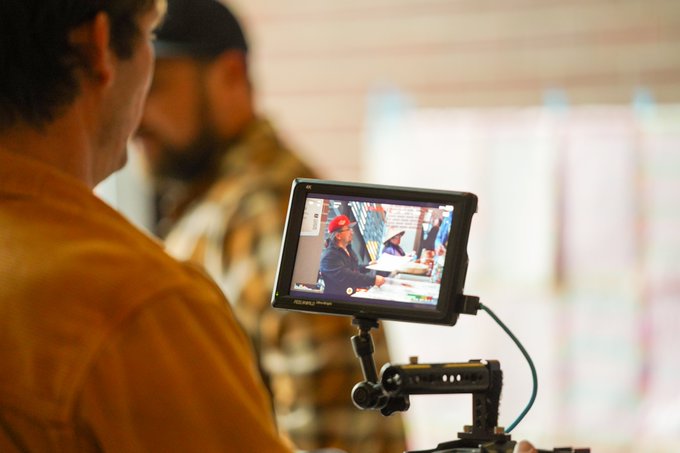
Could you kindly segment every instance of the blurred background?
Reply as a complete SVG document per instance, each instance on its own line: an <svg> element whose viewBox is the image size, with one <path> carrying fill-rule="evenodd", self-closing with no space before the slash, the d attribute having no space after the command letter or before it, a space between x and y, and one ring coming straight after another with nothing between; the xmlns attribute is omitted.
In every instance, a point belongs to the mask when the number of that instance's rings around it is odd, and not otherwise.
<svg viewBox="0 0 680 453"><path fill-rule="evenodd" d="M472 223L466 293L477 295L516 333L536 362L539 380L538 398L532 410L513 432L514 439L529 438L542 448L590 446L596 452L668 452L680 442L680 234L680 0L232 0L230 4L242 18L251 42L251 65L261 111L275 122L289 144L326 179L469 191L479 195L479 210ZM505 375L499 423L508 427L525 407L531 392L531 374L518 349L484 312L475 317L463 316L454 328L385 322L395 363L406 363L411 355L423 362L458 362L473 359L499 359ZM410 449L424 449L453 438L471 419L470 395L413 397L407 414ZM142 227L148 226L150 197L134 151L127 169L100 185L97 192Z"/></svg>

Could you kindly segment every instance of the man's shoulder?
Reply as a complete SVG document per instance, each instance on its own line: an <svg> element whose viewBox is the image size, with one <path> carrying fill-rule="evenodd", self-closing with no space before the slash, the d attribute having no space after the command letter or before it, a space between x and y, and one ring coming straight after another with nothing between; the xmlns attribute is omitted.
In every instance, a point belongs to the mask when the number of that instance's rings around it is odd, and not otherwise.
<svg viewBox="0 0 680 453"><path fill-rule="evenodd" d="M107 222L100 220L84 221L76 228L80 235L71 239L56 238L52 245L50 256L44 260L46 265L36 264L36 275L50 275L44 281L39 298L42 302L38 309L58 313L52 317L55 322L66 322L70 319L88 319L88 323L79 323L79 332L73 332L87 342L94 339L102 328L111 331L118 329L144 310L164 310L172 304L180 303L192 307L205 306L225 307L227 303L217 285L198 266L177 261L166 253L158 241L135 228L125 220L115 217Z"/></svg>
<svg viewBox="0 0 680 453"><path fill-rule="evenodd" d="M48 228L40 227L40 222L32 221L26 228L34 228L35 246L26 244L25 248L34 262L35 269L51 276L48 280L51 285L62 286L75 293L81 293L84 298L98 301L90 307L95 310L120 310L149 298L153 294L188 285L209 285L189 265L178 262L166 253L161 242L134 226L120 214L102 203L93 202L87 210L69 211L58 206L43 211L42 221L47 220Z"/></svg>
<svg viewBox="0 0 680 453"><path fill-rule="evenodd" d="M3 232L8 242L6 252L14 262L0 262L0 297L4 302L0 308L0 314L5 324L13 326L5 338L21 347L22 353L4 359L5 375L25 376L32 372L32 364L47 360L53 367L53 373L41 380L52 386L40 397L44 400L57 399L65 401L74 396L66 390L73 388L67 380L84 373L98 345L117 332L139 313L146 310L160 310L181 304L219 306L224 301L216 286L208 281L199 271L177 262L165 254L159 243L138 230L113 210L93 200L91 204L84 203L76 209L71 209L68 204L39 203L40 215L21 219L19 214L36 210L24 204L2 212L11 221ZM21 397L36 399L29 391Z"/></svg>
<svg viewBox="0 0 680 453"><path fill-rule="evenodd" d="M343 258L348 255L344 252L341 249L335 245L331 244L322 251L322 258L326 257L330 259L331 258Z"/></svg>
<svg viewBox="0 0 680 453"><path fill-rule="evenodd" d="M232 180L240 180L240 184L248 188L252 191L272 191L289 193L293 178L314 178L318 176L302 158L299 153L289 146L281 137L272 122L263 117L258 117L253 122L242 137L241 141L234 145L234 152L226 153L223 169L223 179ZM243 171L235 174L232 170L242 164ZM238 162L230 162L231 158ZM238 165L226 165L235 163Z"/></svg>

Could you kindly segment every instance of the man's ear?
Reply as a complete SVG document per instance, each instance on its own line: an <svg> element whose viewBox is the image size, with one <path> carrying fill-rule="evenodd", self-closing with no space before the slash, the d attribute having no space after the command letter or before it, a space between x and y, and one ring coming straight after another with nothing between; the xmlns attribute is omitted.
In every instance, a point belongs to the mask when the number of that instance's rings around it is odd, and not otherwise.
<svg viewBox="0 0 680 453"><path fill-rule="evenodd" d="M71 44L75 46L78 50L85 66L85 74L90 76L94 80L105 85L109 85L112 81L114 73L113 55L110 46L110 23L108 15L103 12L99 12L93 19L77 27L70 32L69 37Z"/></svg>
<svg viewBox="0 0 680 453"><path fill-rule="evenodd" d="M213 61L212 65L221 83L226 83L226 86L232 86L248 82L246 55L242 51L236 50L227 50L221 54Z"/></svg>

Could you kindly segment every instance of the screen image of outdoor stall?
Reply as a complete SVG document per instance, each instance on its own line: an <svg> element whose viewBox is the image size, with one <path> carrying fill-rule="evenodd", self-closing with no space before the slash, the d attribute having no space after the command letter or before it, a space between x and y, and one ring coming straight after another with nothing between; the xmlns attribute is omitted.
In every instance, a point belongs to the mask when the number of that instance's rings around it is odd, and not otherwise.
<svg viewBox="0 0 680 453"><path fill-rule="evenodd" d="M405 307L435 308L438 302L445 260L448 237L454 212L453 206L436 203L363 198L335 195L312 194L306 197L290 291L291 296L312 299Z"/></svg>

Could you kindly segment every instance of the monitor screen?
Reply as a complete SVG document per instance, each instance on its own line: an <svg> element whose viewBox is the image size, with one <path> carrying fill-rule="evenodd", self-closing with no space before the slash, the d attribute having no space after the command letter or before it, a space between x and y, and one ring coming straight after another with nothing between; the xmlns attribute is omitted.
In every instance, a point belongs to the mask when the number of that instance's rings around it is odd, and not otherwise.
<svg viewBox="0 0 680 453"><path fill-rule="evenodd" d="M456 297L462 293L467 263L466 247L471 218L476 208L476 198L473 194L310 180L299 180L294 183L274 298L274 307L372 318L448 324L456 323Z"/></svg>

